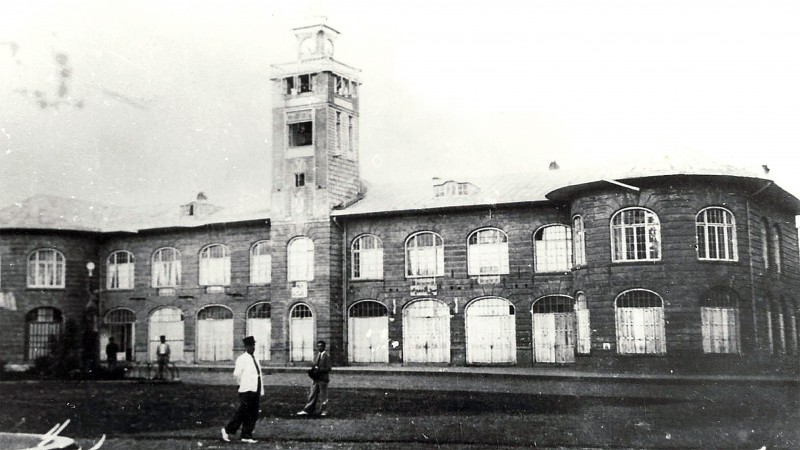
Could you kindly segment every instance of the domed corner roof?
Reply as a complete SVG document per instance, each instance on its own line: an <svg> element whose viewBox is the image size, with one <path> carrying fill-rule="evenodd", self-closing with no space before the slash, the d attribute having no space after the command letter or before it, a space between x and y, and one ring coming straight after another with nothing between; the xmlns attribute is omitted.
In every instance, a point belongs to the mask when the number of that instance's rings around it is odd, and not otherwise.
<svg viewBox="0 0 800 450"><path fill-rule="evenodd" d="M544 194L551 201L565 202L570 200L579 192L593 189L611 184L624 185L638 180L662 177L691 176L719 177L743 182L752 187L754 193L768 186L776 198L790 207L795 214L800 214L800 200L776 184L766 174L767 170L765 166L758 167L740 166L713 160L701 155L681 156L654 156L645 160L629 160L583 170L571 169L571 176L568 183Z"/></svg>

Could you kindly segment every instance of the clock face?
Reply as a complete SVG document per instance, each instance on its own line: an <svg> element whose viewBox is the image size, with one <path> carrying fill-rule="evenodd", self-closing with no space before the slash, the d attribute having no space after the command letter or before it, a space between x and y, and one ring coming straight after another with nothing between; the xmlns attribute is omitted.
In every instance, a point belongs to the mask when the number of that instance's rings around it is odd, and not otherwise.
<svg viewBox="0 0 800 450"><path fill-rule="evenodd" d="M332 40L327 38L324 42L324 53L330 57L333 53L334 49L334 45Z"/></svg>
<svg viewBox="0 0 800 450"><path fill-rule="evenodd" d="M316 49L315 40L312 38L307 38L301 42L300 47L300 52L305 55L313 54Z"/></svg>

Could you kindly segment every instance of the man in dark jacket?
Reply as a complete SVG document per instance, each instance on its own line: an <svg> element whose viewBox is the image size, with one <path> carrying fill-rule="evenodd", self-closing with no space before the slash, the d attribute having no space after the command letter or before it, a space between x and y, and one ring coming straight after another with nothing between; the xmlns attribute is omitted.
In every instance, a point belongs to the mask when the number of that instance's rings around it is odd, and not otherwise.
<svg viewBox="0 0 800 450"><path fill-rule="evenodd" d="M107 357L108 367L111 369L115 369L117 365L117 353L119 352L119 348L115 341L115 337L109 337L109 341L105 349Z"/></svg>
<svg viewBox="0 0 800 450"><path fill-rule="evenodd" d="M309 394L307 403L302 410L297 413L297 415L304 415L317 414L324 416L328 416L328 393L327 389L329 381L329 373L331 369L331 362L330 357L326 351L326 342L321 340L317 344L317 354L313 361L310 374L315 374Z"/></svg>

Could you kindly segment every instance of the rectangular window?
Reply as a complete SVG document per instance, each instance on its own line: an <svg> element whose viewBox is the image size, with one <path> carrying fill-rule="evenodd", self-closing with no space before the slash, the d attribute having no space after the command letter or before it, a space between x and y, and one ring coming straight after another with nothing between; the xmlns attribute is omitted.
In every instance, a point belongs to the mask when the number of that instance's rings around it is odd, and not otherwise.
<svg viewBox="0 0 800 450"><path fill-rule="evenodd" d="M295 81L293 77L288 77L284 79L285 93L287 95L294 95L296 94L295 87Z"/></svg>
<svg viewBox="0 0 800 450"><path fill-rule="evenodd" d="M314 74L307 74L305 75L301 75L298 77L299 81L299 92L302 93L313 92L313 86Z"/></svg>
<svg viewBox="0 0 800 450"><path fill-rule="evenodd" d="M341 134L342 132L341 116L341 112L337 111L335 119L335 154L341 154L342 138Z"/></svg>
<svg viewBox="0 0 800 450"><path fill-rule="evenodd" d="M349 153L353 153L355 149L354 138L354 120L353 116L348 116L348 131L347 146L347 150Z"/></svg>
<svg viewBox="0 0 800 450"><path fill-rule="evenodd" d="M292 123L288 125L288 131L289 147L296 147L312 145L313 141L312 122L308 121L306 122Z"/></svg>
<svg viewBox="0 0 800 450"><path fill-rule="evenodd" d="M305 184L305 178L304 173L299 173L295 174L295 186L298 187L303 187Z"/></svg>

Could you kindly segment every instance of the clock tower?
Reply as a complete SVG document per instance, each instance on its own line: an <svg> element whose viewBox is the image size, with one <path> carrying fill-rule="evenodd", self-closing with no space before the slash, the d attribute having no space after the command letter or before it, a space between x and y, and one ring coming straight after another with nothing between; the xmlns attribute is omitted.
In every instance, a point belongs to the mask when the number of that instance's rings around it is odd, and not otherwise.
<svg viewBox="0 0 800 450"><path fill-rule="evenodd" d="M274 66L271 78L273 128L271 208L272 276L271 288L273 360L277 363L305 363L312 358L316 340L327 340L334 360L341 363L344 357L343 316L344 302L342 295L344 247L341 228L330 219L331 210L356 199L360 191L359 166L359 71L334 59L335 45L339 32L322 23L295 29L297 56L295 61Z"/></svg>
<svg viewBox="0 0 800 450"><path fill-rule="evenodd" d="M273 66L272 87L273 121L273 162L272 211L273 221L301 222L308 220L329 220L329 213L332 208L355 197L359 189L358 146L358 112L359 71L334 59L335 42L339 32L324 24L295 28L298 59L294 62Z"/></svg>

